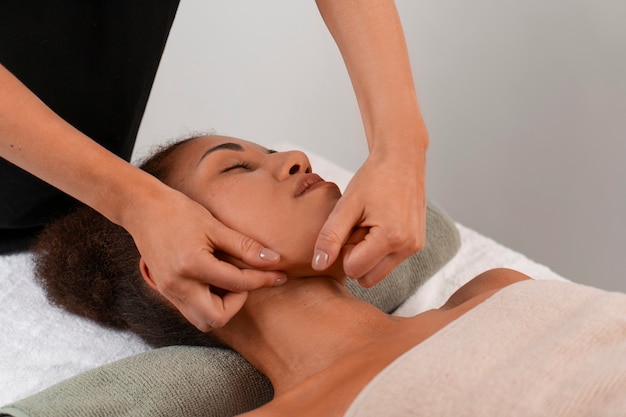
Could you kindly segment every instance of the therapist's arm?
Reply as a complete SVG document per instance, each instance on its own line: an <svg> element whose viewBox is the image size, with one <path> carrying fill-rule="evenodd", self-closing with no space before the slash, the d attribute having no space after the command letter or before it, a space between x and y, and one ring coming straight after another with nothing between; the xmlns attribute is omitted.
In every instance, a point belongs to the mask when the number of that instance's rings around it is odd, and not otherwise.
<svg viewBox="0 0 626 417"><path fill-rule="evenodd" d="M249 290L284 282L284 274L280 272L241 270L212 256L215 250L220 249L251 265L262 269L274 265L278 260L278 255L263 248L260 244L225 227L200 205L108 151L61 119L0 64L0 156L92 207L113 222L125 228L132 236L156 286L183 314L188 320L201 330L209 330L223 325L241 308ZM211 292L209 284L231 291L221 298Z"/></svg>
<svg viewBox="0 0 626 417"><path fill-rule="evenodd" d="M402 261L423 247L425 240L425 164L428 136L417 101L403 30L394 2L390 0L316 0L319 10L340 50L353 85L364 125L370 155L352 180L318 236L312 265L319 270L333 262L337 256L343 256L345 273L352 278L357 278L362 285L371 286L377 283ZM354 227L366 228L368 232L358 244L343 247Z"/></svg>

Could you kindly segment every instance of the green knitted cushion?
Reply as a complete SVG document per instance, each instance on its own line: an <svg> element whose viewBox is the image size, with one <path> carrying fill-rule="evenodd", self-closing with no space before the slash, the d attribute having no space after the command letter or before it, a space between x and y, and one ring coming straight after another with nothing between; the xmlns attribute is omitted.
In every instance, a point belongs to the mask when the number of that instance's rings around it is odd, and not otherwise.
<svg viewBox="0 0 626 417"><path fill-rule="evenodd" d="M41 392L3 408L0 412L13 417L103 417L120 416L183 417L221 417L235 415L258 407L272 399L273 389L267 378L258 372L235 352L225 349L176 346L150 351L107 364L59 383ZM403 262L382 282L370 289L361 288L356 281L348 280L348 288L358 297L390 313L415 292L418 287L442 267L457 251L460 245L459 234L453 222L442 211L429 204L427 211L426 242L424 249Z"/></svg>

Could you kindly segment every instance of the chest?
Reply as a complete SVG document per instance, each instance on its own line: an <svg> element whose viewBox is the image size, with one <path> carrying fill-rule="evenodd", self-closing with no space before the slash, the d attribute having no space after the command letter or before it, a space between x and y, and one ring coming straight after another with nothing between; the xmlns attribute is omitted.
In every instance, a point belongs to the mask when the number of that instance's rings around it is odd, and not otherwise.
<svg viewBox="0 0 626 417"><path fill-rule="evenodd" d="M355 348L351 355L340 359L327 368L277 397L265 406L245 415L249 417L281 416L318 417L341 417L364 387L385 368L401 355L433 334L452 320L454 315L449 312L434 310L421 320L401 319L398 324L378 338Z"/></svg>

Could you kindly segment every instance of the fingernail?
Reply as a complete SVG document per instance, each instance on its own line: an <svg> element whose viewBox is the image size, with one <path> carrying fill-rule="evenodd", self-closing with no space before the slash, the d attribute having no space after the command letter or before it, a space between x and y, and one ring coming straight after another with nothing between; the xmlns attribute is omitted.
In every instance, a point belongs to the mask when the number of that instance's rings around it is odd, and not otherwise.
<svg viewBox="0 0 626 417"><path fill-rule="evenodd" d="M313 257L312 266L315 270L322 270L326 268L328 261L329 257L327 253L321 250L316 250Z"/></svg>
<svg viewBox="0 0 626 417"><path fill-rule="evenodd" d="M287 282L287 278L285 277L279 277L281 278L277 278L275 282L275 286L279 286L285 284Z"/></svg>
<svg viewBox="0 0 626 417"><path fill-rule="evenodd" d="M273 262L277 261L280 257L280 255L276 252L268 248L264 248L259 252L259 257L263 260L269 262Z"/></svg>

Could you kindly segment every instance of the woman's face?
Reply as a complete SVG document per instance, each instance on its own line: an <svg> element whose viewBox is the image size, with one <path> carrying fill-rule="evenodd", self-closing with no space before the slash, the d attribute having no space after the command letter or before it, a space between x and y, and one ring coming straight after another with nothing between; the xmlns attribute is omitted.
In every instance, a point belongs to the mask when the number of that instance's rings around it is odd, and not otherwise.
<svg viewBox="0 0 626 417"><path fill-rule="evenodd" d="M201 204L225 225L256 240L265 246L278 252L281 256L281 261L277 269L285 270L291 277L318 275L310 266L315 242L320 229L335 205L341 194L337 186L312 173L310 163L306 155L299 151L279 152L271 151L256 144L239 139L221 136L207 136L192 140L177 150L171 185Z"/></svg>

